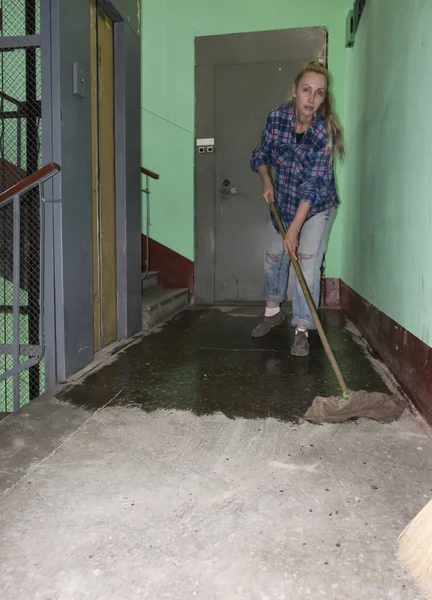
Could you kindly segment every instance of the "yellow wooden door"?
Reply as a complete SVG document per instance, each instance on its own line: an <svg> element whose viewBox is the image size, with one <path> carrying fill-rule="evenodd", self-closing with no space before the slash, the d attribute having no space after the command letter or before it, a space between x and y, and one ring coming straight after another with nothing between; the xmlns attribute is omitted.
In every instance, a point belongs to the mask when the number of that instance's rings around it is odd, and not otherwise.
<svg viewBox="0 0 432 600"><path fill-rule="evenodd" d="M90 0L91 20L91 58L92 106L92 203L93 225L93 285L94 307L94 347L95 351L116 340L117 310L116 287L116 225L115 168L114 107L114 25L107 13L97 4L97 0Z"/></svg>

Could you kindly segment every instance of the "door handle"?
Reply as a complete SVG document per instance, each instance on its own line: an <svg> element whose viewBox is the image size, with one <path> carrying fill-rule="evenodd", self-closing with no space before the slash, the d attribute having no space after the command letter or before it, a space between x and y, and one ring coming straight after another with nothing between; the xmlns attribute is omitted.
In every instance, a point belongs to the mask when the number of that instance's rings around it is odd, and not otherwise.
<svg viewBox="0 0 432 600"><path fill-rule="evenodd" d="M222 187L219 191L222 196L226 198L227 198L232 195L234 195L238 193L238 188L234 187L236 186L231 186L231 184L230 180L226 179L224 179L222 183Z"/></svg>

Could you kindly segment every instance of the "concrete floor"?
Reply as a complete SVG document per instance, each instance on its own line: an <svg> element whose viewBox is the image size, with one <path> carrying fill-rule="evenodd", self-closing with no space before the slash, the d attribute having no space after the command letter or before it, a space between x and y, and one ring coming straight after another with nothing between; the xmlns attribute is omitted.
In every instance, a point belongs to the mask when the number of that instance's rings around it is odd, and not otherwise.
<svg viewBox="0 0 432 600"><path fill-rule="evenodd" d="M408 411L399 422L387 425L365 420L344 424L319 426L302 422L300 416L316 393L335 392L318 340L312 336L311 359L302 362L289 357L289 329L283 327L264 340L252 340L248 335L253 320L236 312L203 311L186 313L156 334L142 339L76 384L32 403L21 412L0 422L0 599L122 600L199 598L224 600L263 599L421 599L394 558L395 537L431 496L432 445L422 426ZM326 313L326 328L352 386L385 390L385 385L338 314Z"/></svg>

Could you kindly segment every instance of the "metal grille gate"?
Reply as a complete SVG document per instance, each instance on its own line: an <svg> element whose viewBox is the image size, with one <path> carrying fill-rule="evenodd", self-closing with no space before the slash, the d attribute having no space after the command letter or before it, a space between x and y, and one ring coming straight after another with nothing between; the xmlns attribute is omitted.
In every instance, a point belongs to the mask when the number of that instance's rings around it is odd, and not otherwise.
<svg viewBox="0 0 432 600"><path fill-rule="evenodd" d="M41 298L42 218L41 187L37 181L13 199L2 202L0 206L0 412L10 412L40 394L44 389L44 368L40 358L42 354L41 319ZM0 194L37 171L41 166L41 98L40 22L40 9L39 0L0 0ZM16 358L22 365L17 376Z"/></svg>

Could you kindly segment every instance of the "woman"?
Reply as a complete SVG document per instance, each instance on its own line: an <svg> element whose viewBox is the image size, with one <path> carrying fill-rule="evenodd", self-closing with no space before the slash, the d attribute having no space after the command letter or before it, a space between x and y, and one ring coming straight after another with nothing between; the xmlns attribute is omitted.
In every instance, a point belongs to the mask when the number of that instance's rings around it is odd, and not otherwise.
<svg viewBox="0 0 432 600"><path fill-rule="evenodd" d="M252 154L251 169L260 174L262 181L262 197L268 203L274 201L286 230L286 234L283 240L271 213L265 257L265 291L266 309L252 335L257 338L265 335L275 326L281 324L285 318L280 306L285 300L290 265L289 252L299 261L314 301L318 305L320 294L320 271L330 229L339 202L334 179L334 151L343 159L344 148L340 125L332 111L332 100L329 88L330 78L328 70L318 62L311 62L298 73L293 86L291 103L280 106L269 114L260 142ZM295 356L305 356L309 355L308 330L316 328L299 284L296 278L293 301L293 316L292 323L295 328L295 339L290 352ZM270 167L275 167L275 187L270 176Z"/></svg>

